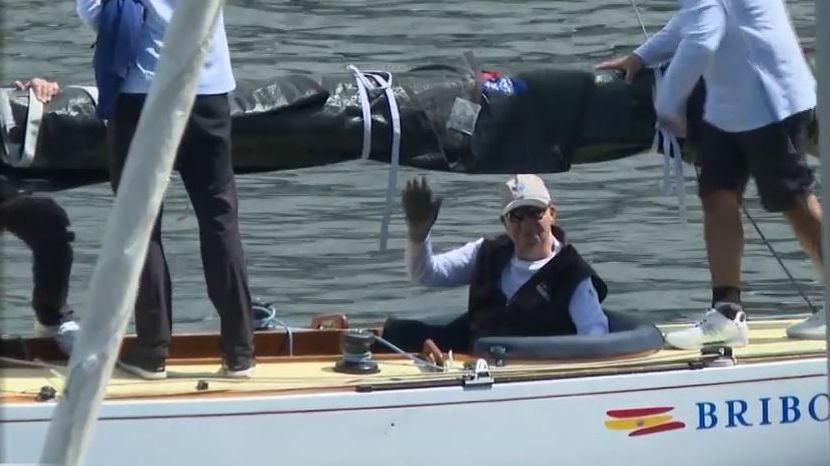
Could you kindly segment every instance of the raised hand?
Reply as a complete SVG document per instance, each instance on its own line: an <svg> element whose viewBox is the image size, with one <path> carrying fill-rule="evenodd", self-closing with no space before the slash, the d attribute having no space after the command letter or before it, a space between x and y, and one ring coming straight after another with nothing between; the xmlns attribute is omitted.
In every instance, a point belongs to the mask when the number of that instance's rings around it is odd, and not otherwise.
<svg viewBox="0 0 830 466"><path fill-rule="evenodd" d="M408 235L411 240L417 242L423 242L426 238L432 226L436 220L439 212L442 200L440 197L433 197L433 194L427 183L426 178L420 177L407 181L406 186L402 194L402 202L408 227Z"/></svg>

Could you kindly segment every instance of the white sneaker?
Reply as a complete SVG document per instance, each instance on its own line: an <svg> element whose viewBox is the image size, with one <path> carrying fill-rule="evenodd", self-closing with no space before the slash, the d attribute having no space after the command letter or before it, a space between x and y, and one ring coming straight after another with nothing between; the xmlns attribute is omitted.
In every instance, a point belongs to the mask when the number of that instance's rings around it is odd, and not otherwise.
<svg viewBox="0 0 830 466"><path fill-rule="evenodd" d="M738 311L734 320L727 317L714 308L707 311L702 320L690 328L667 333L664 337L665 341L668 345L676 348L690 350L699 349L705 346L713 346L720 345L734 347L742 347L748 345L748 328L746 322L746 315L742 310Z"/></svg>
<svg viewBox="0 0 830 466"><path fill-rule="evenodd" d="M54 339L60 349L68 356L70 355L77 335L79 331L79 325L73 320L68 320L53 326L45 326L36 320L34 332L36 337L46 338L50 338Z"/></svg>
<svg viewBox="0 0 830 466"><path fill-rule="evenodd" d="M824 340L826 337L826 311L824 305L820 310L804 320L791 325L786 329L786 333L790 338L814 340Z"/></svg>

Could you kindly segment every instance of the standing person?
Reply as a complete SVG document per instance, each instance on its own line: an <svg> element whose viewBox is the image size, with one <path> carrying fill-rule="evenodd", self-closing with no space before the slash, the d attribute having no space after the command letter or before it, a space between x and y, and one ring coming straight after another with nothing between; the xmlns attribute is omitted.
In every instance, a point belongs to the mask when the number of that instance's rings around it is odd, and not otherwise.
<svg viewBox="0 0 830 466"><path fill-rule="evenodd" d="M693 349L712 344L746 345L748 341L746 318L741 302L741 262L744 240L740 211L743 193L750 174L754 179L766 211L783 213L791 225L800 244L817 269L821 272L821 205L811 190L815 178L805 159L805 149L815 116L816 85L791 24L785 3L781 0L680 0L680 9L663 29L629 55L599 64L599 69L623 69L629 81L643 66L653 66L672 58L655 101L658 123L679 136L685 136L685 103L698 80L703 77L707 91L704 108L700 163L699 193L704 211L704 233L712 284L712 308L695 327L666 334L666 342L678 348ZM825 339L826 328L823 307L819 312L787 329L787 334L792 338Z"/></svg>
<svg viewBox="0 0 830 466"><path fill-rule="evenodd" d="M80 326L72 318L73 312L67 304L70 277L73 260L73 251L71 243L74 239L74 233L69 229L70 223L67 213L59 204L49 197L19 192L16 186L0 174L0 233L8 231L25 243L32 251L32 276L34 284L31 303L36 315L35 336L51 338L66 355L70 354ZM22 90L31 90L40 102L47 103L61 91L58 83L35 77L27 81L15 81L15 88Z"/></svg>
<svg viewBox="0 0 830 466"><path fill-rule="evenodd" d="M221 317L220 351L223 355L222 374L227 377L248 378L253 374L254 357L251 302L244 254L238 224L238 200L231 156L231 124L228 93L235 88L223 18L221 11L202 70L195 100L177 155L175 168L179 171L198 220L202 260L209 297ZM99 114L108 120L108 139L113 190L117 190L130 145L163 47L164 35L176 5L175 0L127 0L123 1L77 0L77 10L81 19L98 33L95 65L100 94ZM140 283L135 312L137 342L118 361L122 369L148 379L165 379L172 325L171 280L161 241L161 210L153 230Z"/></svg>

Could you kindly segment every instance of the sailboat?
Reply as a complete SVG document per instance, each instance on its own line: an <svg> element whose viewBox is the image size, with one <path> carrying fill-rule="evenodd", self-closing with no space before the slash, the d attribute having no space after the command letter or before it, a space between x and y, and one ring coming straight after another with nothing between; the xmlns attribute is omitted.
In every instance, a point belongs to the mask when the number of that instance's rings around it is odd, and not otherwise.
<svg viewBox="0 0 830 466"><path fill-rule="evenodd" d="M627 328L621 318L609 339L643 345L632 354L598 357L585 355L604 345L600 342L548 342L575 353L572 358L530 357L508 342L493 342L470 355L430 351L401 354L376 350L371 358L378 372L342 372L342 342L363 331L335 328L344 320L331 317L317 321L321 328L287 332L278 330L257 334L258 366L253 380L235 381L215 377L220 364L215 335L181 335L175 336L166 381L142 381L116 370L107 384L85 465L191 464L352 464L377 461L386 464L460 463L471 464L696 464L825 465L830 455L827 430L830 405L827 389L826 343L822 341L791 341L783 335L788 321L751 321L750 346L738 349L719 348L707 353L663 349L643 343L653 334L647 324ZM65 387L66 367L32 363L51 354L41 341L20 342L19 351L29 351L29 363L3 369L4 391L0 422L7 440L2 454L5 462L26 462L38 458L58 398Z"/></svg>
<svg viewBox="0 0 830 466"><path fill-rule="evenodd" d="M606 337L544 337L544 341L509 338L480 340L468 354L452 354L427 341L421 351L404 351L384 341L396 323L393 319L372 328L349 328L347 315L320 315L305 328L280 328L257 334L258 364L254 379L242 381L215 377L220 362L216 335L198 334L174 336L166 381L143 381L111 369L138 277L124 272L127 293L101 315L115 307L119 312L98 328L86 327L67 367L47 340L2 341L4 383L0 419L6 440L0 458L3 462L30 463L40 458L96 465L183 464L308 465L372 463L393 464L594 464L697 465L701 464L818 465L830 462L827 341L792 341L783 334L788 320L750 321L750 345L743 348L713 347L700 352L663 349L661 332L667 330L609 310L612 333ZM822 154L830 157L830 118L822 118ZM827 115L829 80L819 78L822 116ZM827 52L819 56L819 76L829 76ZM817 0L816 18L827 22L828 7ZM819 27L819 48L829 44L826 29ZM128 198L122 186L115 210ZM830 181L830 168L822 168L822 180ZM91 381L90 395L79 393ZM424 325L440 324L426 318Z"/></svg>

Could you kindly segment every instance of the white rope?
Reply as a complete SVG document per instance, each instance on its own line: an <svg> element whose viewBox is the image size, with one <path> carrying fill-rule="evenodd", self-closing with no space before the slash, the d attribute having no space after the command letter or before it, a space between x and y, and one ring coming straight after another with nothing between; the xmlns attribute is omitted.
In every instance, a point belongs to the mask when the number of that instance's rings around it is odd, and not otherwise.
<svg viewBox="0 0 830 466"><path fill-rule="evenodd" d="M11 142L10 134L17 126L13 116L9 94L14 89L4 88L0 90L0 130L2 130L3 150L3 162L14 167L14 161L13 157L19 157L21 149L20 144L15 144Z"/></svg>
<svg viewBox="0 0 830 466"><path fill-rule="evenodd" d="M0 89L0 125L3 131L4 148L3 161L10 166L17 168L27 168L34 162L38 137L43 114L43 104L36 96L33 89L28 89L28 107L22 145L10 142L10 131L18 126L14 119L9 95L14 89Z"/></svg>
<svg viewBox="0 0 830 466"><path fill-rule="evenodd" d="M2 137L4 143L3 162L15 168L25 168L31 166L35 159L39 133L43 119L43 113L44 105L36 96L33 89L28 89L28 106L22 145L11 142L10 132L18 126L14 119L11 104L10 93L16 89L6 88L0 90L0 128L3 132ZM67 88L78 88L86 92L92 100L94 105L97 105L98 91L96 87L84 86L67 86Z"/></svg>
<svg viewBox="0 0 830 466"><path fill-rule="evenodd" d="M19 167L27 167L31 165L34 160L40 127L43 115L43 103L39 100L35 94L34 89L29 88L28 93L28 107L23 147L18 163L13 166Z"/></svg>
<svg viewBox="0 0 830 466"><path fill-rule="evenodd" d="M350 64L347 68L354 74L358 88L359 97L361 104L364 126L361 159L368 159L371 152L371 107L368 96L368 90L383 90L386 96L389 107L393 130L390 166L387 186L386 201L381 227L380 238L380 252L386 252L389 235L389 226L391 219L392 206L397 188L400 154L401 127L399 109L392 86L392 73L380 71L368 71L364 72Z"/></svg>
<svg viewBox="0 0 830 466"><path fill-rule="evenodd" d="M368 159L371 151L371 133L372 129L371 108L368 96L367 88L373 88L372 84L357 67L350 65L347 67L354 75L356 80L362 113L363 129L363 138L361 155L361 159L365 160Z"/></svg>
<svg viewBox="0 0 830 466"><path fill-rule="evenodd" d="M680 145L675 135L661 127L658 122L655 122L655 134L651 150L657 152L659 147L663 151L663 167L662 194L668 196L676 193L678 200L678 212L682 224L686 224L687 218L685 195L685 181L683 160ZM652 89L653 101L656 106L657 95L662 86L664 75L659 66L653 68L654 76L654 84ZM649 35L635 0L630 1L644 36L648 41Z"/></svg>
<svg viewBox="0 0 830 466"><path fill-rule="evenodd" d="M649 39L649 35L645 26L637 5L635 0L631 0L631 4L639 23L644 36L647 41Z"/></svg>

